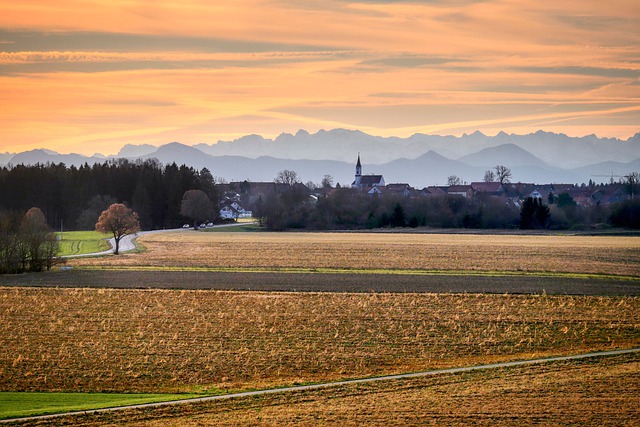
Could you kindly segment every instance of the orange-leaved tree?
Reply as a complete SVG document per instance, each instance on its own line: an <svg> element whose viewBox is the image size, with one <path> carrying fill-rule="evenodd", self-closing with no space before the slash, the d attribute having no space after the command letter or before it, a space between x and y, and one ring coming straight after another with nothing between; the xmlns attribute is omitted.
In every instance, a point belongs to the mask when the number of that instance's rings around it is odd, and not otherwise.
<svg viewBox="0 0 640 427"><path fill-rule="evenodd" d="M139 217L135 212L128 208L123 204L116 203L109 206L100 216L96 225L96 230L100 232L111 233L115 241L115 245L114 254L118 255L120 240L126 235L140 231Z"/></svg>

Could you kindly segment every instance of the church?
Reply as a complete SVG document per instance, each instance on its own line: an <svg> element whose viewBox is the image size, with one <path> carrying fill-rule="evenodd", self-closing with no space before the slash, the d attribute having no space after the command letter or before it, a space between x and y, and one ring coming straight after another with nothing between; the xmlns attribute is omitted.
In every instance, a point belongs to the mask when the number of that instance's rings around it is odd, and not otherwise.
<svg viewBox="0 0 640 427"><path fill-rule="evenodd" d="M385 181L383 175L362 175L362 169L360 157L360 154L358 154L357 165L356 163L355 179L351 186L353 188L367 189L367 190L376 188L381 187L385 187Z"/></svg>

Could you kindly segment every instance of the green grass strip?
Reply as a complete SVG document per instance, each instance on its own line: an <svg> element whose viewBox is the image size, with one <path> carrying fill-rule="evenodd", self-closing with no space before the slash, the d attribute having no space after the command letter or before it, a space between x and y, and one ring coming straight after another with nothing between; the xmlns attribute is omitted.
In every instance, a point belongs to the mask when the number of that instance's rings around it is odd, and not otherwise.
<svg viewBox="0 0 640 427"><path fill-rule="evenodd" d="M37 392L0 392L0 419L14 418L41 415L106 408L184 399L203 396L199 394L130 394L108 393L59 393Z"/></svg>
<svg viewBox="0 0 640 427"><path fill-rule="evenodd" d="M56 233L59 239L60 253L57 255L62 256L77 255L101 252L110 249L110 246L108 242L110 235L93 231L69 231L71 232Z"/></svg>
<svg viewBox="0 0 640 427"><path fill-rule="evenodd" d="M241 232L266 232L266 229L257 224L249 223L245 225L236 225L225 227L219 227L200 229L200 231L208 232L221 233L226 233L230 232L234 233Z"/></svg>
<svg viewBox="0 0 640 427"><path fill-rule="evenodd" d="M555 272L516 271L446 270L420 270L398 269L355 269L333 268L270 268L240 267L197 267L165 266L88 266L77 268L81 270L139 271L211 272L250 273L288 273L311 274L373 274L396 275L437 276L462 276L485 277L524 277L592 279L601 280L640 281L640 276L633 276L587 273Z"/></svg>

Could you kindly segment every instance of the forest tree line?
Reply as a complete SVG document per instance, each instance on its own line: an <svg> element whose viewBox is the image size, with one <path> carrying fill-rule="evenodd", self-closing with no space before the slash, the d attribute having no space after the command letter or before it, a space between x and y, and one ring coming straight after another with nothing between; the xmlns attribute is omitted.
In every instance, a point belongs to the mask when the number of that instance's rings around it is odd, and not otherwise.
<svg viewBox="0 0 640 427"><path fill-rule="evenodd" d="M184 165L179 166L174 163L164 166L155 159L131 162L125 159L116 159L99 164L67 167L63 164L51 164L28 166L21 165L0 168L0 210L23 213L33 207L39 208L43 213L49 226L57 230L93 230L100 214L113 203L124 203L138 214L141 228L147 230L179 227L187 220L180 212L182 200L186 191L195 189L204 191L215 204L219 200L213 176L206 168L199 170Z"/></svg>

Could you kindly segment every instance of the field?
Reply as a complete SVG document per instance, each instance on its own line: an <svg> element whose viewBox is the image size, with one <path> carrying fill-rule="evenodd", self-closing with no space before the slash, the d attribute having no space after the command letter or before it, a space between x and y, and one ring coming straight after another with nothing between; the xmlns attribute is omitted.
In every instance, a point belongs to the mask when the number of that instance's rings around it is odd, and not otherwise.
<svg viewBox="0 0 640 427"><path fill-rule="evenodd" d="M74 269L70 271L59 271L48 274L24 276L6 275L0 277L0 286L71 288L90 288L216 290L307 292L408 293L467 293L577 295L608 296L640 296L640 281L636 279L625 279L615 276L580 277L544 275L504 274L497 275L479 272L430 273L413 272L394 274L389 272L375 273L358 271L329 273L290 271L211 271L207 269L164 269L133 267L129 269Z"/></svg>
<svg viewBox="0 0 640 427"><path fill-rule="evenodd" d="M92 253L108 250L110 246L107 241L110 237L108 234L100 233L93 231L68 231L63 233L57 233L57 235L61 237L59 241L61 256L76 255Z"/></svg>
<svg viewBox="0 0 640 427"><path fill-rule="evenodd" d="M385 426L439 425L454 426L488 426L543 425L582 426L588 425L634 426L640 416L640 358L636 355L626 355L596 360L567 362L456 374L446 374L430 377L344 386L309 392L280 394L160 408L152 410L135 410L97 415L66 417L53 421L24 423L24 425L131 426L273 426L311 426L315 425L346 426L376 425Z"/></svg>
<svg viewBox="0 0 640 427"><path fill-rule="evenodd" d="M169 393L249 389L477 364L539 356L577 353L595 350L640 346L640 298L501 295L285 293L206 291L82 289L0 288L0 386L2 391L53 391Z"/></svg>
<svg viewBox="0 0 640 427"><path fill-rule="evenodd" d="M138 241L149 250L143 253L96 259L72 260L69 265L77 266L110 267L143 266L159 268L210 268L240 270L343 270L437 271L545 273L610 275L640 277L640 237L502 235L498 236L480 235L391 234L366 233L188 233L165 233L143 236Z"/></svg>
<svg viewBox="0 0 640 427"><path fill-rule="evenodd" d="M172 232L141 236L146 252L99 258L69 260L72 271L0 277L0 391L223 394L228 392L319 382L640 346L640 237L436 235L431 234ZM502 425L546 423L579 424L581 415L622 425L637 414L638 354L582 361L374 384L202 404L60 420L71 424L192 425L263 425L458 424Z"/></svg>

